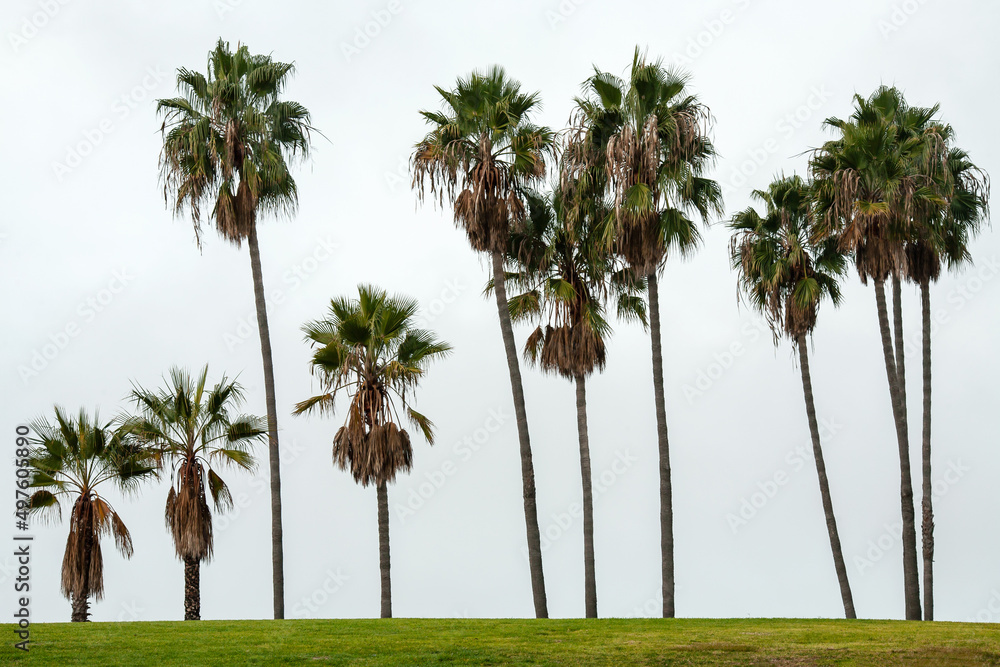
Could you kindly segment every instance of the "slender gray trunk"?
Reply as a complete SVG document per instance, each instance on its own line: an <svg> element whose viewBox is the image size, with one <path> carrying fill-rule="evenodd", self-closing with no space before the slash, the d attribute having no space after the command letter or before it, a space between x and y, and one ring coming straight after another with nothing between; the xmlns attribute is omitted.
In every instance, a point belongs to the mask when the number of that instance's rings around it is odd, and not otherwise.
<svg viewBox="0 0 1000 667"><path fill-rule="evenodd" d="M829 538L846 618L851 619L857 618L837 526L821 443L812 387L806 339L803 334L797 338L796 343L798 348L804 396L819 484Z"/></svg>
<svg viewBox="0 0 1000 667"><path fill-rule="evenodd" d="M591 463L587 417L586 388L586 380L583 375L576 375L576 401L583 498L583 525L585 581L585 608L586 618L598 618L594 545L594 526Z"/></svg>
<svg viewBox="0 0 1000 667"><path fill-rule="evenodd" d="M657 276L654 270L647 277L648 282L650 329L651 336L655 410L656 414L660 481L660 523L663 617L672 619L675 615L674 594L675 590L674 577L674 549L671 474L665 404L660 319Z"/></svg>
<svg viewBox="0 0 1000 667"><path fill-rule="evenodd" d="M284 619L283 543L282 538L281 494L277 416L272 355L266 309L263 281L256 227L252 225L248 238L254 286L255 302L261 345L264 373L269 443L269 460L271 516L273 611L275 619Z"/></svg>
<svg viewBox="0 0 1000 667"><path fill-rule="evenodd" d="M908 415L906 398L905 361L904 355L905 341L903 327L901 296L901 281L899 277L893 275L892 279L893 319L895 353L894 358L896 370L897 382L903 421L906 428L908 441Z"/></svg>
<svg viewBox="0 0 1000 667"><path fill-rule="evenodd" d="M921 616L915 530L915 515L910 463L906 427L901 406L885 292L884 280L876 280L875 285L876 299L880 331L893 414L896 429L900 463L900 486L901 505L905 616L907 620L920 620Z"/></svg>
<svg viewBox="0 0 1000 667"><path fill-rule="evenodd" d="M492 255L494 287L503 342L509 370L520 449L524 510L525 514L529 565L536 618L548 618L537 510L535 483L523 388L507 299L502 254L495 251Z"/></svg>
<svg viewBox="0 0 1000 667"><path fill-rule="evenodd" d="M933 610L933 567L934 545L934 525L932 500L931 457L931 408L932 404L931 363L931 318L929 280L924 280L920 283L921 297L922 327L923 400L922 413L923 422L922 433L922 523L924 620L932 621L934 617Z"/></svg>
<svg viewBox="0 0 1000 667"><path fill-rule="evenodd" d="M392 618L391 587L390 556L389 513L386 482L381 482L377 487L380 574L381 578L381 618Z"/></svg>

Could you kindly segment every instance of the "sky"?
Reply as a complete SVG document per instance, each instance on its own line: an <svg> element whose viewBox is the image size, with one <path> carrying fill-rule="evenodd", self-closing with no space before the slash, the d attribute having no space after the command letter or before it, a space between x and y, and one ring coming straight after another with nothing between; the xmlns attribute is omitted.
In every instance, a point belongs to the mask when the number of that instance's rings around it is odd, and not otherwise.
<svg viewBox="0 0 1000 667"><path fill-rule="evenodd" d="M450 210L416 202L405 163L427 127L417 111L440 106L434 86L448 87L471 70L499 64L544 102L536 122L562 129L592 68L623 74L637 45L691 73L691 88L710 109L727 214L704 231L704 245L691 259L669 261L660 283L667 410L674 482L677 614L686 617L837 617L843 614L813 463L796 355L738 302L724 221L777 173L804 172L810 150L829 138L822 119L849 116L853 95L894 83L914 106L936 104L978 166L997 174L1000 144L995 128L998 5L967 0L713 1L695 3L574 0L488 4L404 0L353 2L214 0L139 3L104 0L7 0L0 9L0 55L8 103L0 106L2 209L0 216L0 372L3 515L0 540L12 546L15 427L63 407L117 416L133 383L155 389L172 365L238 378L247 393L246 410L264 415L265 403L248 254L207 230L200 253L188 218L175 219L165 205L158 169L161 141L154 100L174 95L178 67L203 70L218 37L297 65L285 96L309 107L317 130L311 157L295 171L301 205L292 220L262 220L259 233L275 369L283 486L287 617L295 618L373 617L379 612L376 494L331 465L331 439L341 417L292 417L293 405L317 391L300 326L325 314L329 300L370 282L420 300L422 323L454 346L454 354L432 368L416 394L416 406L438 425L437 444L414 443L414 469L390 487L393 605L399 617L532 617L514 408L494 303L482 295L489 267L453 225ZM936 525L936 618L1000 622L1000 506L997 431L1000 237L988 227L971 246L975 266L943 276L934 287L934 466ZM873 295L850 271L841 308L823 307L809 351L827 469L858 616L903 618L898 457ZM606 371L588 383L599 610L602 616L657 616L660 608L657 456L649 337L639 326L616 322ZM549 610L555 618L584 615L581 495L574 391L570 382L522 367L533 451ZM237 508L216 518L215 558L202 567L202 618L268 618L271 614L270 526L266 450L257 473L226 472ZM93 609L94 621L183 619L183 570L161 518L169 482L161 479L130 498L109 494L133 534L136 554L126 562L105 542L106 595ZM33 525L32 612L34 621L67 621L71 610L58 588L67 525ZM919 299L913 285L903 293L914 484L919 493ZM14 613L13 557L0 555L0 615ZM514 329L520 347L530 328Z"/></svg>

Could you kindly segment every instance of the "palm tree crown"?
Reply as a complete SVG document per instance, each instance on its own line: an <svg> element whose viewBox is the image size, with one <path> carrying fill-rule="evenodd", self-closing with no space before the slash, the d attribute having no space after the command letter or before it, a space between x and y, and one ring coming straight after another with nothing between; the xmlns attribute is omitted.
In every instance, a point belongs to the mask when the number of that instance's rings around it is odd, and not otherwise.
<svg viewBox="0 0 1000 667"><path fill-rule="evenodd" d="M577 183L581 189L592 191L602 183L612 200L615 225L608 228L611 246L642 276L658 270L670 249L685 254L696 248L701 235L690 216L695 214L707 222L710 215L722 213L721 188L704 174L714 162L716 152L707 134L711 116L706 106L687 90L688 75L664 67L660 61L647 62L644 54L636 49L627 81L598 69L584 84L585 96L575 100L577 105L564 162L564 182Z"/></svg>
<svg viewBox="0 0 1000 667"><path fill-rule="evenodd" d="M444 100L443 111L420 111L433 128L416 146L412 159L414 186L422 200L427 189L442 205L445 197L453 201L455 223L466 230L471 245L475 250L485 252L502 252L506 250L511 226L521 222L526 214L522 191L545 176L546 157L553 147L554 135L550 129L533 124L529 117L540 108L539 95L522 93L519 83L509 78L500 66L482 72L476 71L466 78L460 78L454 90L436 89Z"/></svg>
<svg viewBox="0 0 1000 667"><path fill-rule="evenodd" d="M174 203L175 215L189 209L199 243L203 208L209 209L209 217L224 238L238 246L251 233L259 210L279 214L293 212L297 201L296 185L288 170L289 159L307 157L310 145L310 113L301 104L279 98L294 68L294 64L275 61L268 55L253 55L244 44L232 52L228 44L220 39L209 57L208 76L184 68L178 69L177 84L182 96L158 101L157 112L163 115L164 144L160 162L165 197Z"/></svg>
<svg viewBox="0 0 1000 667"><path fill-rule="evenodd" d="M635 278L631 271L616 269L613 259L601 242L602 220L581 214L576 225L569 224L569 209L561 192L546 196L534 193L528 194L529 214L521 231L511 235L509 263L518 270L507 276L512 284L524 289L523 293L511 298L509 303L512 319L518 321L547 316L548 323L535 329L525 344L524 355L529 362L539 364L543 371L555 373L572 380L603 369L606 361L606 340L612 330L606 318L606 298L615 297L618 315L627 320L637 320L646 325L645 301L636 294L643 289L644 280Z"/></svg>
<svg viewBox="0 0 1000 667"><path fill-rule="evenodd" d="M55 512L61 516L61 499L71 500L70 529L62 565L61 592L78 603L90 597L100 600L104 593L103 562L100 540L105 536L113 537L117 548L127 559L133 554L133 544L129 531L117 512L98 489L110 482L127 492L134 492L140 482L154 474L156 470L151 453L126 433L112 429L111 424L101 425L96 413L92 420L82 409L76 419L57 406L54 424L39 419L32 425L37 437L33 442L29 463L32 471L31 486L38 489L29 499L32 512ZM74 620L86 620L86 607L82 611L84 618L79 618L75 603Z"/></svg>
<svg viewBox="0 0 1000 667"><path fill-rule="evenodd" d="M131 395L139 414L126 420L124 427L153 448L162 466L169 466L171 484L166 503L165 518L172 535L178 558L204 560L211 558L213 551L212 517L206 496L210 494L217 512L232 508L232 498L228 486L218 472L225 466L251 471L257 465L251 449L267 434L267 423L262 417L232 413L244 401L241 385L224 377L212 388L207 387L207 365L196 378L180 368L171 368L166 388L156 391L135 387Z"/></svg>
<svg viewBox="0 0 1000 667"><path fill-rule="evenodd" d="M841 296L838 280L846 269L846 259L838 249L838 239L832 237L814 244L810 210L811 203L809 187L798 175L776 179L765 191L755 190L752 196L766 206L763 217L751 206L733 216L729 226L734 232L731 244L733 267L739 272L740 294L756 310L764 314L777 337L784 334L795 340L813 331L820 302L828 296L835 305L839 304Z"/></svg>
<svg viewBox="0 0 1000 667"><path fill-rule="evenodd" d="M379 288L361 284L358 299L339 298L332 300L328 318L304 326L306 337L316 348L312 362L313 371L321 381L323 393L299 403L295 410L296 415L314 410L333 414L337 395L343 391L349 395L346 423L336 432L332 457L339 467L352 473L355 480L363 485L393 482L398 471L409 470L412 464L412 448L407 430L398 427L402 416L419 429L428 442L433 443L432 421L411 407L410 393L422 377L429 363L447 354L452 346L436 338L432 332L416 328L413 321L418 309L417 301L399 296L390 296Z"/></svg>

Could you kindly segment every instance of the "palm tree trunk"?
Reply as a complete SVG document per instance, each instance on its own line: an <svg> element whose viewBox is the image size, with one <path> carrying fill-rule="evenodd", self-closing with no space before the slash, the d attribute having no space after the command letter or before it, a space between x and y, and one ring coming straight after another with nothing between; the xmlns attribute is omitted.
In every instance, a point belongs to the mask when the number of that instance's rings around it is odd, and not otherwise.
<svg viewBox="0 0 1000 667"><path fill-rule="evenodd" d="M585 584L585 608L586 618L597 618L597 597L594 546L594 526L592 482L586 400L586 381L583 375L576 375L576 400L583 497L583 521Z"/></svg>
<svg viewBox="0 0 1000 667"><path fill-rule="evenodd" d="M896 430L900 462L902 535L904 583L905 616L907 620L920 620L921 616L916 548L915 519L911 473L907 435L900 399L885 293L884 280L875 281L875 287L879 324L891 401Z"/></svg>
<svg viewBox="0 0 1000 667"><path fill-rule="evenodd" d="M837 526L821 444L813 394L806 339L804 335L800 335L796 340L799 353L803 389L820 490L829 538L846 618L851 619L857 618Z"/></svg>
<svg viewBox="0 0 1000 667"><path fill-rule="evenodd" d="M924 620L933 621L933 580L934 526L932 501L931 456L931 409L932 403L931 368L931 318L929 280L924 280L920 282L921 296L922 326L923 387L922 468L922 523Z"/></svg>
<svg viewBox="0 0 1000 667"><path fill-rule="evenodd" d="M494 287L502 335L509 371L519 440L524 504L528 549L529 565L536 618L548 618L537 509L535 483L523 388L505 288L505 280L502 253L494 252L492 256Z"/></svg>
<svg viewBox="0 0 1000 667"><path fill-rule="evenodd" d="M904 355L905 341L903 331L901 296L901 279L897 276L892 276L893 298L893 314L896 376L902 414L903 423L906 428L908 442L908 421L906 395L905 362Z"/></svg>
<svg viewBox="0 0 1000 667"><path fill-rule="evenodd" d="M260 258L256 228L253 224L248 237L255 296L255 302L263 362L269 439L269 460L271 516L273 613L275 619L284 619L283 543L282 538L281 494L277 417L273 365Z"/></svg>
<svg viewBox="0 0 1000 667"><path fill-rule="evenodd" d="M93 589L90 581L91 567L95 543L94 508L89 496L79 496L74 511L77 515L77 529L84 537L81 570L83 574L82 590L83 595L71 595L71 622L89 622L89 601L87 592ZM70 556L68 550L66 556Z"/></svg>
<svg viewBox="0 0 1000 667"><path fill-rule="evenodd" d="M200 620L200 559L193 557L184 557L185 597L185 620Z"/></svg>
<svg viewBox="0 0 1000 667"><path fill-rule="evenodd" d="M87 596L79 596L73 595L71 601L71 607L72 611L71 616L71 622L88 622L90 614L89 611L89 600Z"/></svg>
<svg viewBox="0 0 1000 667"><path fill-rule="evenodd" d="M674 600L674 573L673 528L671 474L664 394L664 386L657 276L654 270L647 277L648 284L654 391L659 459L660 487L660 521L663 618L671 618L675 617Z"/></svg>
<svg viewBox="0 0 1000 667"><path fill-rule="evenodd" d="M391 589L390 560L389 512L386 482L378 483L377 489L379 550L381 585L381 618L392 618Z"/></svg>

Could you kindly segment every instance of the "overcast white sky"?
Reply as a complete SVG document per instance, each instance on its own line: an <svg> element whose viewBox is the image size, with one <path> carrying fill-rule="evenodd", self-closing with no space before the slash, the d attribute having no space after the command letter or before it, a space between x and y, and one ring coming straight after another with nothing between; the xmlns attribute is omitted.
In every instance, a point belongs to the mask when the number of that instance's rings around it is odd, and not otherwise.
<svg viewBox="0 0 1000 667"><path fill-rule="evenodd" d="M453 356L430 371L416 402L439 426L437 446L415 445L415 470L390 488L394 607L397 616L532 616L516 431L494 303L481 297L486 268L444 211L415 206L404 162L426 128L417 110L439 105L433 85L448 87L472 69L499 63L545 101L538 121L561 129L592 66L623 73L637 44L672 62L683 56L695 90L712 111L728 214L747 205L750 188L764 186L775 172L804 169L806 150L824 141L823 117L849 115L852 94L896 83L912 104L941 103L941 113L980 167L997 174L1000 146L995 129L998 6L969 0L803 2L751 0L657 3L587 1L478 3L192 0L158 3L7 0L0 10L6 101L0 108L4 152L0 246L2 326L2 446L13 449L15 425L50 413L53 404L117 414L132 381L154 387L173 364L240 376L252 412L266 413L248 257L208 232L200 255L189 223L165 211L156 168L161 143L153 99L172 96L176 67L203 70L218 36L298 65L286 96L308 106L320 131L312 160L297 172L302 207L293 221L263 221L260 236L276 374L284 485L287 616L292 617L377 617L379 588L375 494L331 466L330 443L338 419L291 418L292 406L313 392L300 325L324 314L329 299L370 281L420 299L428 325L456 347ZM725 228L718 224L694 259L670 265L661 284L667 407L673 462L679 616L841 616L842 610L811 456L800 381L788 343L777 348L737 302ZM938 619L1000 621L987 605L1000 599L996 356L1000 239L989 229L972 247L977 268L942 278L931 299L944 320L933 339ZM841 309L823 308L811 353L813 377L835 507L858 613L861 617L902 618L897 455L872 292L851 273ZM590 425L595 482L597 579L601 616L656 615L659 609L658 489L649 339L638 327L617 325L606 372L589 383ZM552 538L543 556L551 615L583 616L582 521L567 514L580 495L573 385L523 370L537 479L540 524ZM217 521L216 559L201 570L203 618L268 618L272 612L266 451L259 476L227 475L241 509ZM117 504L135 539L135 557L127 563L106 543L106 599L94 608L94 620L183 618L183 573L161 519L167 486L162 481ZM33 614L37 621L68 621L70 609L57 590L67 525L37 529ZM908 361L913 461L918 462L920 397L918 348L910 345ZM732 517L780 472L788 478L745 525L733 525ZM905 287L907 339L920 336L916 289ZM0 556L0 614L13 609L8 557ZM12 453L3 456L4 507L13 508ZM421 489L426 497L414 513L403 510Z"/></svg>

